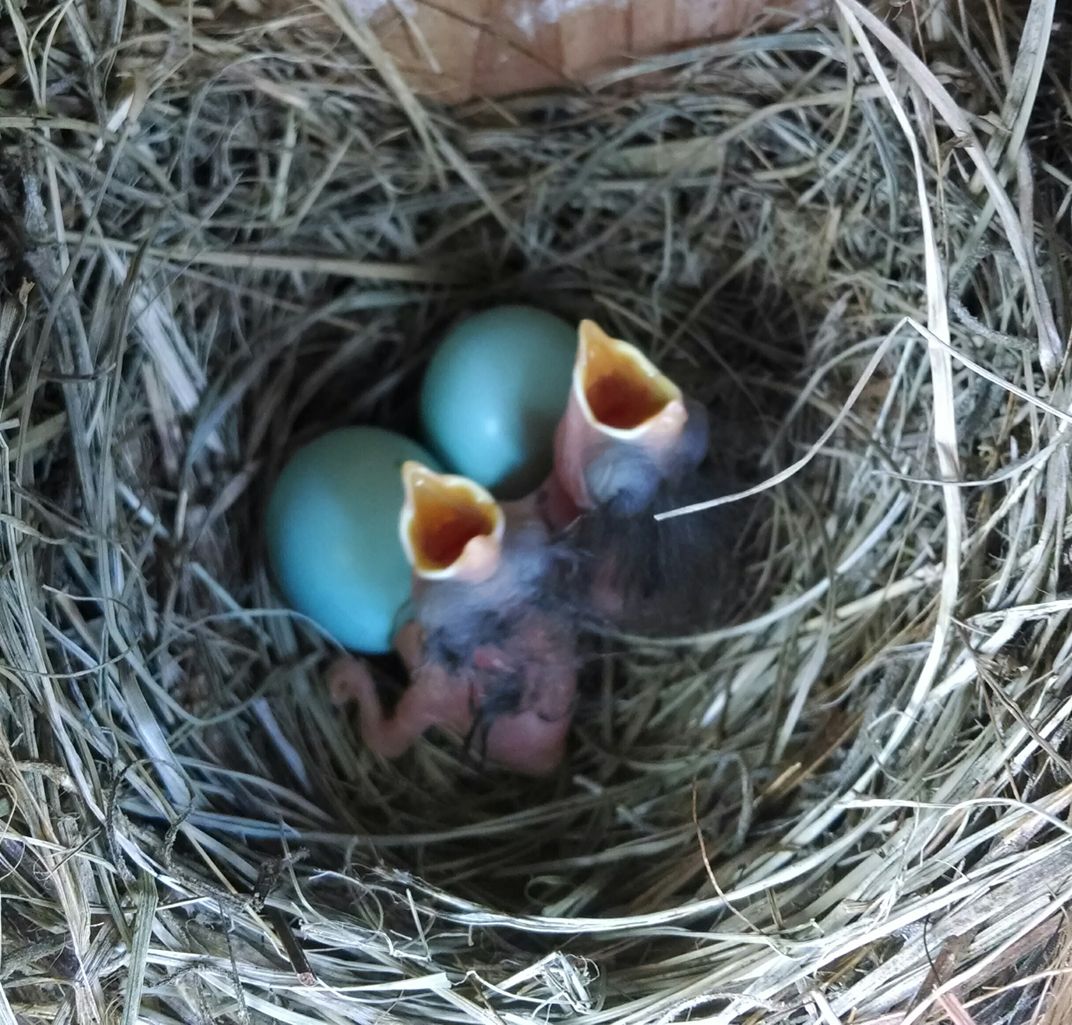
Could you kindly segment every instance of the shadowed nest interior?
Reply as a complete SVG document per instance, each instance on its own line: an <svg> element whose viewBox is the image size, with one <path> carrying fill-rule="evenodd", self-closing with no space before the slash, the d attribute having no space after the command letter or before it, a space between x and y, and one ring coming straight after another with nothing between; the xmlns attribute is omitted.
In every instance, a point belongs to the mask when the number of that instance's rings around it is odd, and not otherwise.
<svg viewBox="0 0 1072 1025"><path fill-rule="evenodd" d="M586 89L441 110L410 96L363 33L330 30L302 9L265 22L230 8L149 2L54 5L8 2L0 28L3 411L0 758L3 1022L607 1022L1065 1022L1072 1011L1064 907L1072 895L1068 515L1068 251L1069 31L1049 3L938 4L927 18L906 4L884 21L840 0L829 22L639 62ZM442 327L467 309L520 298L635 340L715 414L715 440L767 482L768 515L730 627L663 643L604 642L588 665L566 770L544 784L474 771L458 744L433 736L396 764L363 752L355 718L333 707L323 680L332 645L280 606L263 566L260 527L270 481L292 448L329 427L365 421L411 429L417 380Z"/></svg>

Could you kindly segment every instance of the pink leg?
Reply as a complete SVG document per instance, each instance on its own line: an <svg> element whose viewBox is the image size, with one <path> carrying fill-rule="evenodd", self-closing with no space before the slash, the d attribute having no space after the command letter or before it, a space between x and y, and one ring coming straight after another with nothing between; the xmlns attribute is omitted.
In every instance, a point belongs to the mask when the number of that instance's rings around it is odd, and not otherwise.
<svg viewBox="0 0 1072 1025"><path fill-rule="evenodd" d="M396 758L405 753L420 736L433 725L446 725L464 735L471 725L470 694L466 681L449 677L442 669L432 666L415 668L420 652L413 634L399 631L398 649L411 674L411 681L402 695L392 717L386 715L367 662L348 656L339 659L329 668L327 680L333 703L339 707L353 700L359 705L362 739L371 750L386 758Z"/></svg>
<svg viewBox="0 0 1072 1025"><path fill-rule="evenodd" d="M337 708L341 708L353 702L361 703L368 693L375 693L371 674L366 662L350 656L341 656L332 663L328 670L326 679L332 704Z"/></svg>
<svg viewBox="0 0 1072 1025"><path fill-rule="evenodd" d="M489 760L505 769L531 776L543 776L555 771L564 756L576 684L572 641L547 628L539 617L532 618L504 648L481 651L477 660L492 675L508 666L522 667L525 673L526 711L496 717L488 730L486 754ZM464 677L452 676L440 666L425 664L418 630L403 628L396 638L396 647L412 677L391 718L386 716L367 663L349 656L340 659L329 669L328 682L333 701L339 706L353 700L359 704L362 739L371 750L386 758L399 758L430 726L442 726L465 738L474 724L474 706L487 696Z"/></svg>
<svg viewBox="0 0 1072 1025"><path fill-rule="evenodd" d="M408 749L416 739L432 726L443 726L464 734L472 720L469 689L464 680L450 676L439 667L428 667L418 672L403 694L392 718L388 720L381 719L377 730L378 736L366 738L386 757L395 757Z"/></svg>
<svg viewBox="0 0 1072 1025"><path fill-rule="evenodd" d="M443 667L427 663L420 628L411 622L400 629L395 638L394 644L409 673L411 682L399 703L395 717L409 719L416 725L422 723L421 732L433 725L443 726L463 736L467 734L473 722L472 702L473 695L469 680L462 676L452 676Z"/></svg>
<svg viewBox="0 0 1072 1025"><path fill-rule="evenodd" d="M386 757L397 757L407 749L415 738L398 729L394 718L387 719L373 679L366 663L351 657L342 657L333 664L328 673L328 683L334 704L340 705L355 700L359 706L362 737L368 747L377 753Z"/></svg>

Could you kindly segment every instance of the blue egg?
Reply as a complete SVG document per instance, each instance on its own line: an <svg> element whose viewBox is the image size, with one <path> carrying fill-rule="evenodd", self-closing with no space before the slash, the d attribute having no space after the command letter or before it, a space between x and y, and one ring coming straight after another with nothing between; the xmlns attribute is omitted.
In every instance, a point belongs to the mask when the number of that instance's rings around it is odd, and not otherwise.
<svg viewBox="0 0 1072 1025"><path fill-rule="evenodd" d="M499 497L515 498L539 485L551 469L554 432L567 404L577 343L577 329L546 311L519 305L495 307L459 322L447 335L429 363L421 394L421 415L428 442L450 469L487 487Z"/></svg>
<svg viewBox="0 0 1072 1025"><path fill-rule="evenodd" d="M399 539L399 520L403 499L401 465L412 458L438 470L434 459L418 444L396 433L375 427L361 426L330 431L296 452L279 476L267 509L267 544L270 563L281 589L292 608L310 617L342 645L369 654L389 651L399 611L410 595L411 571Z"/></svg>

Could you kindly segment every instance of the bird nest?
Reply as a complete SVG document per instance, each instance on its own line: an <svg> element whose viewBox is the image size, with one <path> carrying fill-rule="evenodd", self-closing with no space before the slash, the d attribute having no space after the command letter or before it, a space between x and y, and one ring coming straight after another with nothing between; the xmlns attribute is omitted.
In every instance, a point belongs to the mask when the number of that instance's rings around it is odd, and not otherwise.
<svg viewBox="0 0 1072 1025"><path fill-rule="evenodd" d="M838 0L830 21L637 62L589 87L444 110L416 99L363 30L329 30L299 10L273 20L135 0L124 4L6 5L2 49L3 367L1 792L4 1022L470 1023L1067 1022L1071 1005L1064 906L1072 896L1068 516L1068 175L1067 27L1053 23L1054 4L904 6L883 22L851 0ZM473 767L458 743L432 734L396 763L363 750L355 712L335 707L324 681L332 643L281 605L263 566L261 527L270 480L294 445L342 423L412 424L416 381L442 328L462 311L517 299L599 323L642 346L713 411L744 419L767 509L731 623L699 637L594 642L564 770L538 783Z"/></svg>

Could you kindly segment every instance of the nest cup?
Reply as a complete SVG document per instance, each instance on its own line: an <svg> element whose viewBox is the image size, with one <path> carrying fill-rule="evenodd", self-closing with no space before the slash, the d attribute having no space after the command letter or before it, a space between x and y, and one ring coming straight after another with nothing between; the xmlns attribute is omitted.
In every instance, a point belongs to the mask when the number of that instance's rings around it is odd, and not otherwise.
<svg viewBox="0 0 1072 1025"><path fill-rule="evenodd" d="M300 13L265 21L202 21L135 0L124 8L65 8L48 21L18 7L0 32L14 69L0 84L20 115L0 120L3 220L4 444L1 792L4 1013L21 1022L720 1022L1067 1022L1070 877L1067 484L1068 179L1055 158L1068 143L1067 100L1058 65L1070 39L1050 4L1004 7L999 18L952 4L917 22L908 8L886 22L845 0L829 21L638 62L589 88L444 109L420 102L384 66L373 40L311 28ZM355 718L333 706L323 679L333 644L280 605L263 566L261 526L269 484L295 445L349 422L414 428L416 386L435 340L456 315L507 300L528 302L638 341L671 377L715 411L715 440L766 482L766 510L733 623L696 637L605 643L588 666L567 766L544 783L475 771L458 744L432 736L395 764L363 751Z"/></svg>

